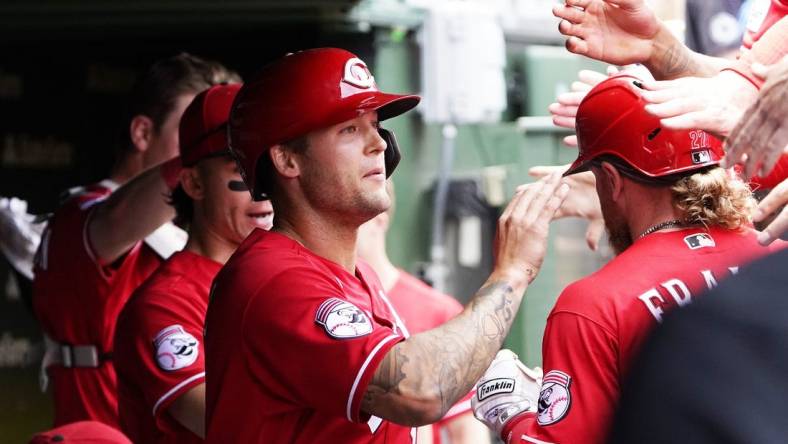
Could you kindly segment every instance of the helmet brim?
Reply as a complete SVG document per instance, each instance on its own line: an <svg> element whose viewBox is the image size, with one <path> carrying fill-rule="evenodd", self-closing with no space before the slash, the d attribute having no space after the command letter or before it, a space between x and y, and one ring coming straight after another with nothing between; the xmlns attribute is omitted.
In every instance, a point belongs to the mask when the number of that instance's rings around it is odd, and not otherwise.
<svg viewBox="0 0 788 444"><path fill-rule="evenodd" d="M377 111L379 121L383 121L403 114L411 110L417 106L421 100L419 96L415 95L403 95L378 92L362 100L357 107L360 109L367 109L371 111Z"/></svg>

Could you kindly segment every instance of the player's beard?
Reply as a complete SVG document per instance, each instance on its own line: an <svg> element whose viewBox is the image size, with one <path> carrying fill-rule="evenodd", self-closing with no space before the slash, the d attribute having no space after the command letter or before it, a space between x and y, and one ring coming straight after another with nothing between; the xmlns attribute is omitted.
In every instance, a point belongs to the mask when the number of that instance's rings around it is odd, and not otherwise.
<svg viewBox="0 0 788 444"><path fill-rule="evenodd" d="M608 236L608 241L615 254L619 255L633 244L632 235L626 220L614 205L606 205L602 204L602 212Z"/></svg>
<svg viewBox="0 0 788 444"><path fill-rule="evenodd" d="M302 179L305 183L304 192L311 205L323 211L343 216L343 221L359 226L388 209L391 204L390 198L383 185L379 190L369 190L367 183L355 184L351 181L344 181L334 173L319 169L311 175L303 174Z"/></svg>

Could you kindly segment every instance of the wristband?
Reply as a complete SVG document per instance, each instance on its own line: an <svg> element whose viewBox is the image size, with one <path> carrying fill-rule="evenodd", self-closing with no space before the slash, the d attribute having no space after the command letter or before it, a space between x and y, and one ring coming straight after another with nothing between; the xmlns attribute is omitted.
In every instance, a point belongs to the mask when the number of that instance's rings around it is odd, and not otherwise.
<svg viewBox="0 0 788 444"><path fill-rule="evenodd" d="M736 67L726 67L720 71L730 71L735 73L752 83L755 88L760 91L763 81L756 78L752 75L750 71L742 68Z"/></svg>

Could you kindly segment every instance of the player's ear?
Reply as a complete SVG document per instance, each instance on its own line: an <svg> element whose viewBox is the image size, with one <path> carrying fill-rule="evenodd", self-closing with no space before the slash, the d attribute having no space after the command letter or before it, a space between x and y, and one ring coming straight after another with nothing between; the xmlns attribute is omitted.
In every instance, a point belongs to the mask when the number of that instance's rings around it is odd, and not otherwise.
<svg viewBox="0 0 788 444"><path fill-rule="evenodd" d="M135 150L141 152L145 152L148 148L155 131L153 121L148 116L142 115L137 115L131 120L129 129L131 142Z"/></svg>
<svg viewBox="0 0 788 444"><path fill-rule="evenodd" d="M269 152L274 169L281 175L290 179L294 179L300 175L300 171L299 156L292 150L281 144L279 144L272 147Z"/></svg>
<svg viewBox="0 0 788 444"><path fill-rule="evenodd" d="M623 189L624 183L619 172L611 163L603 161L600 167L602 171L602 177L605 182L606 187L610 192L610 197L615 201L620 199Z"/></svg>
<svg viewBox="0 0 788 444"><path fill-rule="evenodd" d="M200 200L204 199L205 193L205 185L197 168L184 168L180 174L180 184L186 194L194 200Z"/></svg>

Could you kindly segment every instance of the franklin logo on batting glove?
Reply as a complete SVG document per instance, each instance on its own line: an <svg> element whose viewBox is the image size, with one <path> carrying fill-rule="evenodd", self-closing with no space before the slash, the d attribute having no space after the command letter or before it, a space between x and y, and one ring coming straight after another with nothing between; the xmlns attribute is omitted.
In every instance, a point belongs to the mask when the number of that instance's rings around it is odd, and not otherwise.
<svg viewBox="0 0 788 444"><path fill-rule="evenodd" d="M174 371L191 365L197 360L199 353L199 342L195 337L184 330L181 325L176 324L162 329L156 336L153 342L154 348L156 352L156 360L158 365L162 370L169 371Z"/></svg>
<svg viewBox="0 0 788 444"><path fill-rule="evenodd" d="M531 369L520 362L516 354L509 350L504 349L499 351L488 369L477 384L476 395L471 400L471 405L474 412L474 416L496 432L499 437L505 423L522 412L535 412L542 378L542 370L538 367Z"/></svg>
<svg viewBox="0 0 788 444"><path fill-rule="evenodd" d="M330 298L322 303L317 310L315 322L323 326L326 332L332 337L340 339L352 338L364 336L372 332L372 325L366 314L361 310L350 302L336 298Z"/></svg>
<svg viewBox="0 0 788 444"><path fill-rule="evenodd" d="M477 387L477 394L478 400L481 401L493 395L504 393L511 393L514 391L515 383L514 379L506 378L500 378L485 382Z"/></svg>

